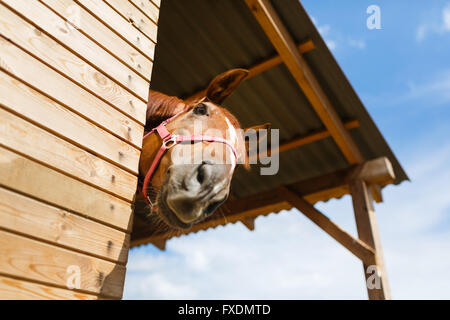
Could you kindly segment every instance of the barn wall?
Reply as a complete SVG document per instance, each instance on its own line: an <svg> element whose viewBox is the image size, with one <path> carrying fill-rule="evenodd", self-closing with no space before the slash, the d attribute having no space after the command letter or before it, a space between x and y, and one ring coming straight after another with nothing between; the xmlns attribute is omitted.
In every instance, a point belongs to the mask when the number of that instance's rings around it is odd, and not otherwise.
<svg viewBox="0 0 450 320"><path fill-rule="evenodd" d="M159 1L141 0L0 0L0 299L114 299L122 297L132 223L132 204L137 182L138 165L157 31ZM68 285L77 287L70 290Z"/></svg>

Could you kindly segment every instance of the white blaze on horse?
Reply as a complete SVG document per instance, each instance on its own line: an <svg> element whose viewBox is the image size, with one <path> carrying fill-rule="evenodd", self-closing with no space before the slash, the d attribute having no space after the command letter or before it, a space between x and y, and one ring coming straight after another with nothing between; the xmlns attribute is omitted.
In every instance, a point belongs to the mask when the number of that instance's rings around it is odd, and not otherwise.
<svg viewBox="0 0 450 320"><path fill-rule="evenodd" d="M141 195L147 202L148 216L159 219L169 227L179 229L185 229L211 215L227 198L229 194L231 180L237 164L248 166L244 132L249 129L256 130L269 128L267 124L242 130L238 121L231 113L220 105L236 88L243 79L248 75L248 71L243 69L233 69L214 78L205 92L205 96L191 101L184 101L176 97L172 97L150 90L147 112L147 122L139 168L141 178Z"/></svg>

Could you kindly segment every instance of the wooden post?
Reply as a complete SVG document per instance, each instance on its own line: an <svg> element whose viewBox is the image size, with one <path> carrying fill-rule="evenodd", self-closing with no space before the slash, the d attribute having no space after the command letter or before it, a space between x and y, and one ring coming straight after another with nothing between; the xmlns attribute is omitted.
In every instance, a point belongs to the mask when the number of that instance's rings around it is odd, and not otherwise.
<svg viewBox="0 0 450 320"><path fill-rule="evenodd" d="M380 238L373 203L372 193L370 192L369 187L363 179L358 179L350 182L350 187L356 222L359 239L364 242L369 246L374 249L375 255L372 264L363 263L365 277L368 294L370 300L382 300L391 299L390 290L383 258Z"/></svg>

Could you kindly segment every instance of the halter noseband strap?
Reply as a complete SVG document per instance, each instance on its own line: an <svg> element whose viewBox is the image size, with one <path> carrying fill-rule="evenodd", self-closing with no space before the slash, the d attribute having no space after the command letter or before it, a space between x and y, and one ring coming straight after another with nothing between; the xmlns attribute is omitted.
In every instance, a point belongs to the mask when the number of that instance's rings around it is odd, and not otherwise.
<svg viewBox="0 0 450 320"><path fill-rule="evenodd" d="M144 136L144 139L155 132L159 135L162 141L162 144L155 157L146 175L143 183L142 192L146 201L150 206L153 211L157 204L152 202L148 194L148 186L155 171L166 151L179 143L184 142L198 142L202 141L211 142L217 142L222 143L230 147L236 160L235 163L237 163L238 156L235 148L231 142L223 138L203 135L192 135L188 136L182 135L175 135L167 130L166 125L180 115L188 110L187 108L164 121Z"/></svg>

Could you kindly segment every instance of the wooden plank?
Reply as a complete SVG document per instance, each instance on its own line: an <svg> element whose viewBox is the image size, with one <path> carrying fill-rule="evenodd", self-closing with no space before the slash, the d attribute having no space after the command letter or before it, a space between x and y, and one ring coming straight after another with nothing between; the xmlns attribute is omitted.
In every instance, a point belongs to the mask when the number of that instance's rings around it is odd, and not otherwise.
<svg viewBox="0 0 450 320"><path fill-rule="evenodd" d="M111 104L143 125L145 123L146 111L147 106L143 101L137 98L126 90L62 46L42 32L36 32L36 28L15 14L4 6L0 4L0 34L9 39L46 63L50 65L81 86Z"/></svg>
<svg viewBox="0 0 450 320"><path fill-rule="evenodd" d="M350 164L360 163L364 160L359 150L346 129L320 85L317 79L307 63L298 51L292 38L274 9L268 0L246 0L247 4L268 37L280 55L282 59L327 129Z"/></svg>
<svg viewBox="0 0 450 320"><path fill-rule="evenodd" d="M146 15L142 12L130 2L121 0L106 0L106 2L124 18L136 28L141 31L141 33L156 42L157 36L157 25Z"/></svg>
<svg viewBox="0 0 450 320"><path fill-rule="evenodd" d="M142 1L136 0L129 0L135 7L140 9L144 14L156 24L158 23L159 15L159 7L156 6L153 2L149 1L141 0ZM155 39L156 42L156 36L154 39Z"/></svg>
<svg viewBox="0 0 450 320"><path fill-rule="evenodd" d="M100 298L98 296L82 293L71 290L63 289L26 281L16 279L3 276L0 276L0 300L73 300L96 300Z"/></svg>
<svg viewBox="0 0 450 320"><path fill-rule="evenodd" d="M363 261L364 272L368 294L370 300L382 300L391 299L390 289L383 257L380 237L371 195L368 189L368 185L362 179L356 179L350 185L350 187L357 228L359 239L371 247L375 249L375 255L373 261ZM377 282L373 278L373 273L368 271L368 266L373 266L377 269L375 270L379 283L379 288L373 287L369 287L369 281L371 286Z"/></svg>
<svg viewBox="0 0 450 320"><path fill-rule="evenodd" d="M4 229L49 242L49 243L90 254L116 262L126 264L128 256L129 244L129 235L123 232L84 218L61 209L56 208L2 188L0 188L0 227Z"/></svg>
<svg viewBox="0 0 450 320"><path fill-rule="evenodd" d="M314 223L347 249L364 262L367 263L374 262L375 250L364 242L353 237L324 215L308 202L289 189L285 188L284 193L285 200L289 201L290 203Z"/></svg>
<svg viewBox="0 0 450 320"><path fill-rule="evenodd" d="M140 153L139 150L111 135L50 99L27 86L21 82L0 70L0 104L8 109L13 111L52 132L64 138L77 146L84 148L99 156L112 162L125 169L137 174Z"/></svg>
<svg viewBox="0 0 450 320"><path fill-rule="evenodd" d="M112 193L132 202L137 189L137 177L99 158L84 150L73 145L28 122L4 110L0 107L0 144L41 162L46 165L61 171L85 182L98 187L104 191Z"/></svg>
<svg viewBox="0 0 450 320"><path fill-rule="evenodd" d="M249 72L248 76L243 80L248 80L252 78L277 66L283 62L279 54L269 58L262 61L248 68ZM300 54L303 54L312 50L316 47L315 46L311 39L309 39L297 45ZM206 88L190 96L186 101L192 101L197 99L202 98L206 95Z"/></svg>
<svg viewBox="0 0 450 320"><path fill-rule="evenodd" d="M7 65L7 70L15 76L21 79L35 88L41 91L53 99L68 107L73 111L84 116L95 124L138 148L142 146L143 127L112 107L53 70L43 64L26 53L10 42L0 36L0 48L2 55L3 65ZM4 69L2 65L0 69ZM41 80L45 77L45 81Z"/></svg>
<svg viewBox="0 0 450 320"><path fill-rule="evenodd" d="M69 27L65 20L56 14L43 4L34 0L0 0L3 3L25 18L42 32L50 36L79 56L99 71L121 84L125 88L145 102L148 100L148 93L149 83L127 66L121 63L108 52L102 48L75 28Z"/></svg>
<svg viewBox="0 0 450 320"><path fill-rule="evenodd" d="M156 41L156 39L151 40L147 37L143 37L139 31L121 18L119 14L116 12L103 1L89 0L73 0L75 1L100 19L106 25L112 30L114 31L126 41L137 49L143 54L149 58L153 60Z"/></svg>
<svg viewBox="0 0 450 320"><path fill-rule="evenodd" d="M104 23L78 4L72 1L60 0L39 0L65 20L74 23L81 33L108 51L124 64L130 68L148 82L150 81L153 62L153 56L142 54L136 47L131 45L124 40L112 30L107 27Z"/></svg>
<svg viewBox="0 0 450 320"><path fill-rule="evenodd" d="M113 226L125 231L131 231L132 221L132 211L131 204L121 200L97 189L72 178L66 176L47 167L37 163L4 148L0 146L0 185L12 189L62 208L66 210L73 211L97 221L101 222L107 225Z"/></svg>
<svg viewBox="0 0 450 320"><path fill-rule="evenodd" d="M122 294L126 267L79 253L71 251L0 230L0 273L22 278L25 280L34 280L66 288L71 272L70 266L78 267L80 271L80 289L90 294L99 294L109 297L120 298Z"/></svg>

